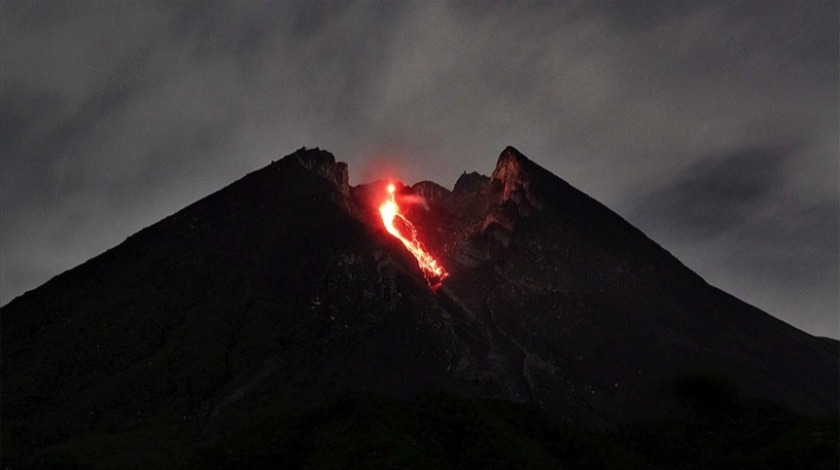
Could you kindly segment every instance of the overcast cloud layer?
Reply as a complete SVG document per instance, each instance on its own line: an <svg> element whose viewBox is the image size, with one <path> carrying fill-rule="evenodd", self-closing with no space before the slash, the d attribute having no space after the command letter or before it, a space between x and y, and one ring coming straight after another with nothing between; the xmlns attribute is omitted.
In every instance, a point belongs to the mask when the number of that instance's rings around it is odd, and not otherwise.
<svg viewBox="0 0 840 470"><path fill-rule="evenodd" d="M326 148L351 165L351 184L362 182L389 168L408 183L429 178L450 187L463 170L491 173L500 150L510 145L626 217L711 283L810 333L838 338L840 231L838 193L838 2L641 2L514 4L370 3L269 3L7 2L0 3L0 202L0 299L3 303L124 240L127 236L252 171L303 146Z"/></svg>

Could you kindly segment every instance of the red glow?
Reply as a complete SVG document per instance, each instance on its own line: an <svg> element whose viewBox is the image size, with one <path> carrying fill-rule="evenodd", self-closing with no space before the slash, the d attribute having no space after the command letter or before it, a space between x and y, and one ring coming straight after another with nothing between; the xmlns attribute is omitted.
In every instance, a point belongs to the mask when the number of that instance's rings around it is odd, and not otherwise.
<svg viewBox="0 0 840 470"><path fill-rule="evenodd" d="M390 182L387 187L387 199L378 207L384 225L389 234L400 240L416 259L421 270L432 288L437 288L448 275L446 271L425 249L418 239L415 227L401 212L395 196L396 186ZM398 220L400 228L396 226Z"/></svg>

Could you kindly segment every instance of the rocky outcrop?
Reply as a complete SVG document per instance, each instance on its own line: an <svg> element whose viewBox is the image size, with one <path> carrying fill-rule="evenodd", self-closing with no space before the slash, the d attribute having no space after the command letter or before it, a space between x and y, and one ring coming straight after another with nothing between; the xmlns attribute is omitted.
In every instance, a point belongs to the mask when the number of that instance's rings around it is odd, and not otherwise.
<svg viewBox="0 0 840 470"><path fill-rule="evenodd" d="M490 178L487 177L476 172L469 172L471 173L464 172L458 179L455 184L453 190L453 195L462 196L479 193L483 191Z"/></svg>
<svg viewBox="0 0 840 470"><path fill-rule="evenodd" d="M425 199L426 202L430 204L434 204L439 202L451 194L449 190L436 183L429 181L421 181L411 186L411 190L418 195Z"/></svg>
<svg viewBox="0 0 840 470"><path fill-rule="evenodd" d="M348 165L344 162L336 162L335 157L329 152L318 148L310 149L303 147L293 154L287 157L295 160L301 165L307 169L333 183L343 195L348 196L350 193Z"/></svg>
<svg viewBox="0 0 840 470"><path fill-rule="evenodd" d="M496 203L503 203L510 200L519 207L522 214L529 214L531 208L541 209L544 204L540 199L537 191L533 190L534 180L544 176L539 174L544 171L513 147L508 146L501 154L494 171L488 184L489 193Z"/></svg>

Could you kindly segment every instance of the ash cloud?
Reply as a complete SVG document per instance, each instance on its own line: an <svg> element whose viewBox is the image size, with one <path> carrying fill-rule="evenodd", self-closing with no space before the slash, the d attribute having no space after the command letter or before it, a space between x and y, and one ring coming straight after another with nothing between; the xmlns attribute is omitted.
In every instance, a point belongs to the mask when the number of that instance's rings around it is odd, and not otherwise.
<svg viewBox="0 0 840 470"><path fill-rule="evenodd" d="M628 218L712 283L811 333L838 337L838 109L838 6L836 2L572 2L539 4L497 3L251 3L232 6L221 2L78 4L6 1L0 4L0 170L0 304L108 248L135 232L254 169L302 146L326 148L350 165L352 183L387 161L404 181L434 180L449 187L464 170L490 173L498 153L509 144Z"/></svg>

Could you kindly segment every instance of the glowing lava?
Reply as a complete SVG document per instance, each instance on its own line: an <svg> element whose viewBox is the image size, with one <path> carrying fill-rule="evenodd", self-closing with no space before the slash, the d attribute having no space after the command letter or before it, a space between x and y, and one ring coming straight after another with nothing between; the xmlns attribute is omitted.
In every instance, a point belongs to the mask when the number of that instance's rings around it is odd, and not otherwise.
<svg viewBox="0 0 840 470"><path fill-rule="evenodd" d="M378 207L384 225L389 234L400 240L416 259L421 270L432 288L437 288L448 275L446 271L424 248L417 238L416 230L412 223L402 214L395 198L395 185L391 183L387 186L388 198ZM397 228L397 220L401 227Z"/></svg>

